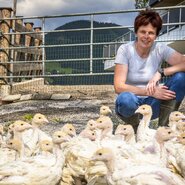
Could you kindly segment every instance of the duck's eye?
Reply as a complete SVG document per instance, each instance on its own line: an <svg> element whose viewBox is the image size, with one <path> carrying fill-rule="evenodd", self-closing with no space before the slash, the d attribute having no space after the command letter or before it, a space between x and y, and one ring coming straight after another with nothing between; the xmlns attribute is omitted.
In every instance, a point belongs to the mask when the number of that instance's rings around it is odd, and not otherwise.
<svg viewBox="0 0 185 185"><path fill-rule="evenodd" d="M175 116L178 116L178 114L175 114Z"/></svg>
<svg viewBox="0 0 185 185"><path fill-rule="evenodd" d="M58 134L58 138L61 138L60 134L59 136Z"/></svg>
<svg viewBox="0 0 185 185"><path fill-rule="evenodd" d="M102 121L98 121L101 123L102 123Z"/></svg>
<svg viewBox="0 0 185 185"><path fill-rule="evenodd" d="M126 130L126 128L123 129Z"/></svg>
<svg viewBox="0 0 185 185"><path fill-rule="evenodd" d="M41 117L38 117L38 119L41 119Z"/></svg>
<svg viewBox="0 0 185 185"><path fill-rule="evenodd" d="M72 131L72 128L71 128L68 130Z"/></svg>
<svg viewBox="0 0 185 185"><path fill-rule="evenodd" d="M11 142L8 144L13 145L13 143Z"/></svg>
<svg viewBox="0 0 185 185"><path fill-rule="evenodd" d="M93 124L90 124L90 126L93 126Z"/></svg>
<svg viewBox="0 0 185 185"><path fill-rule="evenodd" d="M50 144L47 143L46 145L48 146Z"/></svg>
<svg viewBox="0 0 185 185"><path fill-rule="evenodd" d="M145 110L145 107L143 107L143 110Z"/></svg>
<svg viewBox="0 0 185 185"><path fill-rule="evenodd" d="M185 135L184 137L181 138L184 139L185 139Z"/></svg>
<svg viewBox="0 0 185 185"><path fill-rule="evenodd" d="M92 133L93 136L96 134Z"/></svg>
<svg viewBox="0 0 185 185"><path fill-rule="evenodd" d="M101 151L98 155L102 156L100 155L102 155Z"/></svg>
<svg viewBox="0 0 185 185"><path fill-rule="evenodd" d="M23 124L22 122L21 126L25 125Z"/></svg>
<svg viewBox="0 0 185 185"><path fill-rule="evenodd" d="M168 134L171 134L171 131L168 131Z"/></svg>

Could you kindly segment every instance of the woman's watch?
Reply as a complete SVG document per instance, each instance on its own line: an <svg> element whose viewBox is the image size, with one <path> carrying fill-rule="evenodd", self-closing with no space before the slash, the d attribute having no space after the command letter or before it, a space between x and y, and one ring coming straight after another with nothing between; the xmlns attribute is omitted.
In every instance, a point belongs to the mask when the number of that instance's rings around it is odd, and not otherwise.
<svg viewBox="0 0 185 185"><path fill-rule="evenodd" d="M162 75L160 76L163 77L165 76L164 72L164 68L158 68L158 72Z"/></svg>

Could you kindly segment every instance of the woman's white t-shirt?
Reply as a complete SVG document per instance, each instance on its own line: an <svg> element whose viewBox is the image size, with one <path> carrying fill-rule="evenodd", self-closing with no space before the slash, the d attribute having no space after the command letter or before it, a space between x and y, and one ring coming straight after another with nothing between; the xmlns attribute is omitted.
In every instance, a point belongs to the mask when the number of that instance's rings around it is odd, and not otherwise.
<svg viewBox="0 0 185 185"><path fill-rule="evenodd" d="M169 57L176 51L163 43L154 43L150 50L149 56L146 58L141 58L138 54L135 47L135 42L131 42L127 44L122 44L119 48L116 55L115 64L123 64L128 65L128 70L126 84L134 85L135 86L142 87L146 86L149 81L154 75L163 61L168 61Z"/></svg>

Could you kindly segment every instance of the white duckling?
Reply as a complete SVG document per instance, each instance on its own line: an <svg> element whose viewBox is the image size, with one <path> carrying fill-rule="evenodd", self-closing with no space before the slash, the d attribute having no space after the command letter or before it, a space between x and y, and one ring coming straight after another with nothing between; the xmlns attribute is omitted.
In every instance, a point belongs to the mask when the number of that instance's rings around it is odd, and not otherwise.
<svg viewBox="0 0 185 185"><path fill-rule="evenodd" d="M84 131L83 129L79 135L80 136L83 138L87 138L91 140L91 141L95 141L97 136L97 133L94 131L86 129L84 129Z"/></svg>
<svg viewBox="0 0 185 185"><path fill-rule="evenodd" d="M66 162L65 169L64 169L62 181L71 185L74 180L76 184L80 183L81 179L85 177L85 173L87 165L89 160L97 149L97 145L94 141L96 138L96 132L89 129L85 129L77 136L69 139L68 141L63 148L64 153L66 157ZM71 133L67 131L72 126L68 124L63 131L65 131L65 133L69 134ZM77 134L74 131L72 135Z"/></svg>
<svg viewBox="0 0 185 185"><path fill-rule="evenodd" d="M8 143L4 143L4 144L0 151L0 165L2 165L10 162L13 161L17 160L17 159L22 157L21 146L23 145L19 145L19 147L15 140L17 139L11 139L6 142ZM12 146L13 144L13 148ZM11 141L12 140L14 141Z"/></svg>
<svg viewBox="0 0 185 185"><path fill-rule="evenodd" d="M111 114L112 114L112 110L107 106L104 105L100 107L100 117L103 116L107 116Z"/></svg>
<svg viewBox="0 0 185 185"><path fill-rule="evenodd" d="M139 106L139 107L135 112L135 113L139 113L143 115L143 117L139 124L137 131L137 142L148 142L152 141L156 132L156 130L152 129L149 128L150 122L152 115L152 109L150 105L147 105L146 104Z"/></svg>
<svg viewBox="0 0 185 185"><path fill-rule="evenodd" d="M13 138L17 138L22 140L22 135L24 131L25 133L25 131L33 128L31 124L30 126L30 124L26 122L21 120L18 120L14 122L12 127L13 129Z"/></svg>
<svg viewBox="0 0 185 185"><path fill-rule="evenodd" d="M31 122L31 124L38 133L39 135L39 140L46 140L44 139L49 140L51 141L52 139L51 137L40 129L38 129L46 124L50 123L49 122L45 115L44 115L40 113L36 113L33 118Z"/></svg>
<svg viewBox="0 0 185 185"><path fill-rule="evenodd" d="M179 166L176 161L177 149L178 151L180 147L181 149L181 144L175 139L174 139L165 143L165 147L169 154L169 159L168 159L170 166L175 173L181 173ZM185 123L184 121L185 117L183 113L178 111L172 111L169 117L169 127L175 132L177 136L181 136L179 135L184 132L185 128Z"/></svg>
<svg viewBox="0 0 185 185"><path fill-rule="evenodd" d="M82 135L84 130L86 131L84 132L89 131L93 131L97 129L97 122L95 120L91 119L87 122L85 129L83 129L80 133L81 134L82 132Z"/></svg>
<svg viewBox="0 0 185 185"><path fill-rule="evenodd" d="M52 139L53 137L54 149L55 147L54 154L54 155L47 156L45 155L38 155L31 158L25 159L23 162L22 160L16 161L12 163L9 163L3 166L0 166L0 184L13 185L18 185L22 184L27 185L56 185L59 181L61 177L63 165L64 165L64 160L65 160L60 148L60 145L63 141L62 135L59 130L59 132L54 133Z"/></svg>
<svg viewBox="0 0 185 185"><path fill-rule="evenodd" d="M39 142L39 146L43 156L45 153L47 156L47 153L53 153L53 142L49 140L43 140Z"/></svg>
<svg viewBox="0 0 185 185"><path fill-rule="evenodd" d="M97 134L95 130L97 129L97 124L95 120L92 119L88 121L86 126L85 129L82 130L79 135L80 136L84 138L88 138L92 141L95 141L96 137L97 139Z"/></svg>
<svg viewBox="0 0 185 185"><path fill-rule="evenodd" d="M49 123L49 122L45 115L38 113L36 114L35 114L31 122L32 128L33 129L25 132L23 132L22 138L23 136L23 141L30 150L32 154L33 153L38 149L38 144L40 140L50 140L50 141L53 139L39 128L45 124Z"/></svg>
<svg viewBox="0 0 185 185"><path fill-rule="evenodd" d="M179 123L183 121L184 118L185 120L185 115L179 111L174 111L170 113L169 118L169 125L168 126L174 131L178 133L179 133L178 128L177 130L178 124Z"/></svg>
<svg viewBox="0 0 185 185"><path fill-rule="evenodd" d="M66 144L65 148L63 148L66 159L65 167L63 173L62 180L62 184L64 184L64 182L68 184L78 184L81 182L81 178L84 178L86 169L86 167L90 158L91 158L93 154L97 149L97 144L91 140L95 140L95 135L91 135L91 133L94 134L94 131L88 130L84 130L84 131L81 135L71 138Z"/></svg>
<svg viewBox="0 0 185 185"><path fill-rule="evenodd" d="M22 154L21 152L22 156L21 154L22 157L29 156L31 155L31 152L29 148L24 141L23 136L24 133L30 130L32 130L33 126L28 123L24 121L20 120L18 120L14 122L13 125L13 138L15 139L19 139L21 141L22 145Z"/></svg>
<svg viewBox="0 0 185 185"><path fill-rule="evenodd" d="M13 138L13 134L14 124L12 122L8 127L6 138L8 141L8 139L12 139Z"/></svg>
<svg viewBox="0 0 185 185"><path fill-rule="evenodd" d="M169 168L172 172L176 172L175 173L180 171L175 158L166 148L166 143L172 140L176 137L176 135L172 130L171 128L167 127L159 127L157 130L153 146L150 146L146 147L144 151L145 155L145 160L148 160L149 163L157 165L162 166Z"/></svg>
<svg viewBox="0 0 185 185"><path fill-rule="evenodd" d="M107 182L106 175L108 171L106 166L105 165L102 161L93 161L91 160L86 170L85 174L85 178L87 182L87 185L107 185Z"/></svg>
<svg viewBox="0 0 185 185"><path fill-rule="evenodd" d="M108 172L106 176L107 180L107 184L114 185L120 185L127 184L125 185L134 184L129 182L136 182L136 184L139 184L144 185L150 183L150 185L170 185L168 184L175 185L182 185L185 183L184 179L176 175L171 172L166 168L159 167L154 165L136 165L124 166L124 163L122 167L115 166L120 163L120 160L118 164L116 157L110 148L103 148L96 151L92 158L93 161L103 161L105 164L107 168ZM142 177L145 176L145 178Z"/></svg>
<svg viewBox="0 0 185 185"><path fill-rule="evenodd" d="M50 155L53 153L53 142L49 140L41 140L40 142L39 140L39 145L37 151L33 152L35 153L31 155L37 155L41 154L42 155L47 155L45 156Z"/></svg>
<svg viewBox="0 0 185 185"><path fill-rule="evenodd" d="M8 142L4 144L0 151L0 163L1 165L15 160L19 158L24 158L25 156L25 154L29 153L29 150L27 150L25 151L24 143L22 141L22 133L26 130L32 128L32 126L28 123L19 120L19 121L14 122L14 127L12 127L12 138L8 138L7 141ZM18 146L21 142L21 146L19 148ZM14 145L14 148L11 147L11 143L13 147ZM20 140L20 142L17 141Z"/></svg>
<svg viewBox="0 0 185 185"><path fill-rule="evenodd" d="M180 134L185 132L185 121L183 120L179 120L177 124L177 130Z"/></svg>
<svg viewBox="0 0 185 185"><path fill-rule="evenodd" d="M99 130L101 130L101 138L99 139L102 139L106 137L110 137L112 136L113 128L113 123L111 119L107 116L102 116L96 120L97 124L98 125L96 125Z"/></svg>
<svg viewBox="0 0 185 185"><path fill-rule="evenodd" d="M134 130L132 126L133 125L126 124L128 125L123 124L119 124L121 125L118 125L115 131L115 136L119 136L123 137L123 140L128 144L135 144L136 142L136 140Z"/></svg>
<svg viewBox="0 0 185 185"><path fill-rule="evenodd" d="M61 131L65 132L67 135L71 137L71 138L76 136L76 130L73 124L69 123L65 124L61 129Z"/></svg>
<svg viewBox="0 0 185 185"><path fill-rule="evenodd" d="M98 147L111 147L112 150L116 153L122 153L125 157L125 155L127 156L134 151L135 151L135 147L133 151L131 148L131 146L130 146L122 139L117 135L114 135L112 134L113 130L113 123L111 119L109 117L105 116L101 116L97 121L97 129L99 130L96 130L97 136L96 142ZM99 132L100 129L100 134Z"/></svg>
<svg viewBox="0 0 185 185"><path fill-rule="evenodd" d="M167 153L166 149L164 145L166 144L164 143L176 137L176 135L172 130L171 128L165 127L159 127L156 132L155 137L156 145L154 146L156 146L155 150L159 152L158 153L160 157L160 159L165 161L166 159L167 161Z"/></svg>
<svg viewBox="0 0 185 185"><path fill-rule="evenodd" d="M185 149L185 132L179 135L181 136L178 136L177 141L178 141L180 145L177 149L176 156L175 155L176 159L176 162L179 168L177 169L181 169L179 171L181 175L185 178L185 155L184 157Z"/></svg>
<svg viewBox="0 0 185 185"><path fill-rule="evenodd" d="M91 119L87 122L86 128L84 129L92 130L93 131L97 128L97 124L95 120Z"/></svg>
<svg viewBox="0 0 185 185"><path fill-rule="evenodd" d="M23 159L25 157L24 146L21 140L17 138L13 138L13 139L8 140L6 144L6 146L7 148L15 150L16 152L15 160L18 159ZM10 160L8 162L12 161L14 160Z"/></svg>

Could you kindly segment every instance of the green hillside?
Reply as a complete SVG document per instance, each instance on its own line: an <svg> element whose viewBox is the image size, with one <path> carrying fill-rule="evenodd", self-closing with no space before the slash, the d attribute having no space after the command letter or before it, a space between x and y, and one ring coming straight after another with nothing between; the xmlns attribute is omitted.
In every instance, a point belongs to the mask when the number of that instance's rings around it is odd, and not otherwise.
<svg viewBox="0 0 185 185"><path fill-rule="evenodd" d="M90 30L84 30L82 31L75 31L52 33L48 33L46 36L46 45L61 45L65 44L65 47L60 47L46 48L46 60L54 60L58 59L62 60L65 59L69 59L69 61L47 63L46 68L46 72L53 74L74 74L89 73L90 65L90 61L77 61L79 60L74 61L74 59L90 58L90 46L84 43L90 43ZM98 76L98 77L87 76L85 77L61 77L56 79L49 80L54 84L99 84L108 83L108 84L112 83L112 76L106 77L108 76L102 77ZM94 30L93 35L93 43L108 42L113 41L113 40L127 32L128 32L128 29L113 29L109 29L99 30ZM58 30L75 29L90 28L90 21L84 20L78 20L80 21L75 21L67 23L55 29ZM104 68L102 59L97 61L93 61L93 73L104 72ZM103 57L103 45L93 45L93 58ZM94 28L105 27L114 27L119 25L111 23L94 22L94 20L93 24ZM85 44L80 46L66 46L69 44Z"/></svg>

